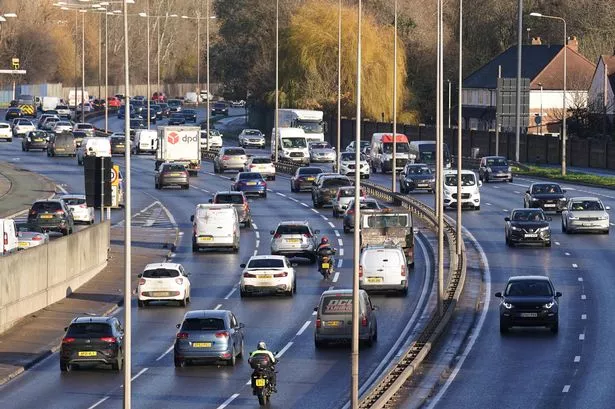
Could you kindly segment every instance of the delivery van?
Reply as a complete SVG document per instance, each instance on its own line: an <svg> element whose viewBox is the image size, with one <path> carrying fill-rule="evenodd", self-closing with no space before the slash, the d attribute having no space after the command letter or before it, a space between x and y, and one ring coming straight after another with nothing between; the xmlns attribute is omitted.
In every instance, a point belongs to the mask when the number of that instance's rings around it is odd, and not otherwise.
<svg viewBox="0 0 615 409"><path fill-rule="evenodd" d="M0 236L2 239L1 255L7 255L18 251L18 232L16 228L15 223L13 219L0 219Z"/></svg>
<svg viewBox="0 0 615 409"><path fill-rule="evenodd" d="M158 135L156 130L141 129L136 131L135 136L133 147L133 154L150 153L156 153L157 148L158 144Z"/></svg>
<svg viewBox="0 0 615 409"><path fill-rule="evenodd" d="M194 215L190 216L193 227L192 250L195 252L202 248L231 248L233 252L237 253L240 248L240 233L239 218L237 212L232 204L197 204Z"/></svg>

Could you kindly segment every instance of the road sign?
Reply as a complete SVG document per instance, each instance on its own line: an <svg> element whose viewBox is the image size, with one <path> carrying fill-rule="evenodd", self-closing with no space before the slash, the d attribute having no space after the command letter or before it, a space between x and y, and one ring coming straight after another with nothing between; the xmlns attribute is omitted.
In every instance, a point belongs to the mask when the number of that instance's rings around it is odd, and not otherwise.
<svg viewBox="0 0 615 409"><path fill-rule="evenodd" d="M119 185L119 165L113 165L113 166L111 169L111 182L112 186L115 186Z"/></svg>
<svg viewBox="0 0 615 409"><path fill-rule="evenodd" d="M514 131L516 124L516 78L498 78L497 87L497 94L496 117L499 117L498 122L502 130ZM520 109L521 123L521 128L527 128L529 125L529 104L530 82L529 78L521 78L521 105Z"/></svg>
<svg viewBox="0 0 615 409"><path fill-rule="evenodd" d="M25 74L28 72L25 70L14 69L12 70L4 69L0 69L0 74Z"/></svg>
<svg viewBox="0 0 615 409"><path fill-rule="evenodd" d="M20 62L19 58L12 58L11 61L11 65L14 71L15 70L19 70L20 66Z"/></svg>
<svg viewBox="0 0 615 409"><path fill-rule="evenodd" d="M539 125L542 123L542 118L540 114L535 114L535 122L538 126Z"/></svg>

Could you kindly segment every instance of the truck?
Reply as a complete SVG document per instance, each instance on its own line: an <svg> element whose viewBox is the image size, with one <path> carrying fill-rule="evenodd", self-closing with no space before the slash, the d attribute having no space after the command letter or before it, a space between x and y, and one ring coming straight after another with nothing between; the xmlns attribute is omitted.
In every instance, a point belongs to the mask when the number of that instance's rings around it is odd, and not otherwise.
<svg viewBox="0 0 615 409"><path fill-rule="evenodd" d="M18 97L17 105L21 111L22 116L26 116L36 118L37 114L37 110L36 99L34 96L22 94Z"/></svg>
<svg viewBox="0 0 615 409"><path fill-rule="evenodd" d="M166 162L179 163L185 165L188 171L191 176L197 176L201 166L200 135L200 128L197 126L162 126L158 128L158 144L156 152L155 168L157 171L161 164Z"/></svg>
<svg viewBox="0 0 615 409"><path fill-rule="evenodd" d="M278 112L280 128L285 127L300 128L304 130L306 136L307 142L324 142L324 134L326 131L326 124L323 120L323 111L298 109L279 109Z"/></svg>
<svg viewBox="0 0 615 409"><path fill-rule="evenodd" d="M410 148L407 136L399 133L393 137L393 133L372 133L370 156L370 160L372 169L375 173L379 170L383 173L393 171L394 167L396 172L401 171L409 161L413 162L416 156L410 152ZM396 151L396 166L393 166L392 160L393 152L393 148L394 140Z"/></svg>
<svg viewBox="0 0 615 409"><path fill-rule="evenodd" d="M297 128L285 128L279 127L277 134L277 154L278 160L298 163L304 165L308 165L310 161L310 157L306 135L303 129ZM272 130L272 142L276 137L276 131L274 127Z"/></svg>
<svg viewBox="0 0 615 409"><path fill-rule="evenodd" d="M360 245L362 249L369 245L373 245L392 244L401 247L406 256L408 265L414 267L414 236L412 215L409 211L400 207L398 208L389 208L378 210L362 210L361 216Z"/></svg>
<svg viewBox="0 0 615 409"><path fill-rule="evenodd" d="M83 102L88 102L89 100L89 93L86 91L83 92L83 99L82 96L82 92L80 89L74 90L74 89L69 91L69 96L68 100L69 106L75 108L76 110L77 105L81 104L83 100Z"/></svg>

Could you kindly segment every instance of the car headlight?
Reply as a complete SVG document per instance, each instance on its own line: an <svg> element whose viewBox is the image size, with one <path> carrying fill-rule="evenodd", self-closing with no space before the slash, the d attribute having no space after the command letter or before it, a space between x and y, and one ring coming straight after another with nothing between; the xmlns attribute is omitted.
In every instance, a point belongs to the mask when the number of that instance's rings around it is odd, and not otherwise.
<svg viewBox="0 0 615 409"><path fill-rule="evenodd" d="M551 302L549 302L543 305L542 308L547 309L551 309L554 305L555 304L552 300Z"/></svg>
<svg viewBox="0 0 615 409"><path fill-rule="evenodd" d="M511 226L511 230L516 231L522 230L520 228L513 226Z"/></svg>
<svg viewBox="0 0 615 409"><path fill-rule="evenodd" d="M507 171L510 172L512 172L512 169L509 165Z"/></svg>
<svg viewBox="0 0 615 409"><path fill-rule="evenodd" d="M413 183L413 179L411 178L406 178L406 180L405 178L406 182L411 183Z"/></svg>
<svg viewBox="0 0 615 409"><path fill-rule="evenodd" d="M557 199L562 202L566 202L566 198L564 197Z"/></svg>
<svg viewBox="0 0 615 409"><path fill-rule="evenodd" d="M536 202L540 200L539 199L534 197L530 197L532 198L530 199L532 202Z"/></svg>
<svg viewBox="0 0 615 409"><path fill-rule="evenodd" d="M488 172L492 172L492 169L489 167L487 167L486 170Z"/></svg>
<svg viewBox="0 0 615 409"><path fill-rule="evenodd" d="M610 218L607 216L601 216L600 215L599 220L607 220Z"/></svg>
<svg viewBox="0 0 615 409"><path fill-rule="evenodd" d="M502 305L507 309L512 309L513 307L513 305L512 304L507 302L503 302Z"/></svg>
<svg viewBox="0 0 615 409"><path fill-rule="evenodd" d="M544 226L546 227L542 227L537 230L541 232L547 231L549 230L549 226Z"/></svg>

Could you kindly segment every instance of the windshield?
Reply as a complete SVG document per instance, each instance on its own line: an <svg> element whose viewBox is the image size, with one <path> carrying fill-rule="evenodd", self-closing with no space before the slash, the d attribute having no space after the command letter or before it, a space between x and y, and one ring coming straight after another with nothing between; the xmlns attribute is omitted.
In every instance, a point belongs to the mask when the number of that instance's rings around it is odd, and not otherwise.
<svg viewBox="0 0 615 409"><path fill-rule="evenodd" d="M429 167L423 166L409 166L406 171L407 174L418 175L431 175L432 173Z"/></svg>
<svg viewBox="0 0 615 409"><path fill-rule="evenodd" d="M180 276L179 271L173 269L159 268L157 269L145 270L142 275L143 278L172 278Z"/></svg>
<svg viewBox="0 0 615 409"><path fill-rule="evenodd" d="M287 149L294 148L303 148L307 147L306 139L304 138L282 138L282 147Z"/></svg>
<svg viewBox="0 0 615 409"><path fill-rule="evenodd" d="M476 181L475 176L474 174L462 174L461 178L461 182L462 186L472 186L476 185ZM448 186L457 186L457 177L456 173L451 175L446 175L445 178L445 184Z"/></svg>
<svg viewBox="0 0 615 409"><path fill-rule="evenodd" d="M299 171L298 174L301 175L316 175L322 173L322 169L318 168L309 168L305 167L307 168L299 168L298 171Z"/></svg>
<svg viewBox="0 0 615 409"><path fill-rule="evenodd" d="M350 180L342 178L330 178L332 179L327 179L323 180L322 185L322 187L326 188L337 187L345 186L349 186L352 184Z"/></svg>
<svg viewBox="0 0 615 409"><path fill-rule="evenodd" d="M64 199L63 199L66 204L70 206L74 206L84 204L86 203L86 199L84 198L66 198Z"/></svg>
<svg viewBox="0 0 615 409"><path fill-rule="evenodd" d="M270 158L253 158L251 163L254 164L269 164L272 162Z"/></svg>
<svg viewBox="0 0 615 409"><path fill-rule="evenodd" d="M376 201L370 200L360 200L360 208L363 209L372 209L376 210L380 209L380 207ZM349 205L349 209L354 209L354 201L353 199Z"/></svg>
<svg viewBox="0 0 615 409"><path fill-rule="evenodd" d="M331 148L328 143L324 142L325 143L317 142L315 143L310 143L309 145L310 149L329 149Z"/></svg>
<svg viewBox="0 0 615 409"><path fill-rule="evenodd" d="M262 175L260 173L256 172L243 172L241 173L240 173L237 179L238 180L258 180L262 179Z"/></svg>
<svg viewBox="0 0 615 409"><path fill-rule="evenodd" d="M244 152L243 148L229 148L231 149L226 149L224 152L225 155L245 155L245 150Z"/></svg>
<svg viewBox="0 0 615 409"><path fill-rule="evenodd" d="M574 201L571 206L573 211L597 211L604 210L604 207L603 207L601 202L597 201L594 201L586 200L584 201Z"/></svg>
<svg viewBox="0 0 615 409"><path fill-rule="evenodd" d="M556 193L562 193L562 191L561 187L557 184L540 184L536 185L533 185L532 189L532 193L535 194Z"/></svg>
<svg viewBox="0 0 615 409"><path fill-rule="evenodd" d="M185 166L181 164L167 164L163 166L162 171L163 172L182 172L186 171ZM125 140L120 138L119 142L123 142Z"/></svg>
<svg viewBox="0 0 615 409"><path fill-rule="evenodd" d="M66 335L68 337L82 337L95 338L100 337L111 336L112 334L111 326L106 323L81 323L77 324L72 324L70 325Z"/></svg>
<svg viewBox="0 0 615 409"><path fill-rule="evenodd" d="M499 157L495 157L497 158L488 158L486 161L487 166L506 166L508 165L506 159Z"/></svg>
<svg viewBox="0 0 615 409"><path fill-rule="evenodd" d="M295 123L297 123L297 127L303 129L305 133L323 133L323 122L301 121L299 120Z"/></svg>
<svg viewBox="0 0 615 409"><path fill-rule="evenodd" d="M547 281L543 280L525 280L521 281L513 281L508 283L505 293L506 296L517 296L538 297L542 296L544 297L553 295L552 289L550 285Z"/></svg>
<svg viewBox="0 0 615 409"><path fill-rule="evenodd" d="M281 225L277 227L276 235L287 234L309 235L310 233L309 229L307 226L303 225Z"/></svg>
<svg viewBox="0 0 615 409"><path fill-rule="evenodd" d="M251 269L256 268L284 268L284 263L282 259L274 259L264 258L262 259L254 259L249 262L247 268Z"/></svg>
<svg viewBox="0 0 615 409"><path fill-rule="evenodd" d="M436 162L436 147L435 143L428 143L424 144L418 144L419 150L419 161L431 164ZM450 162L450 155L447 144L443 144L444 153L444 159L446 163Z"/></svg>
<svg viewBox="0 0 615 409"><path fill-rule="evenodd" d="M369 215L367 222L367 226L371 228L379 228L402 227L409 227L408 219L408 215Z"/></svg>
<svg viewBox="0 0 615 409"><path fill-rule="evenodd" d="M544 213L540 210L517 210L519 211L514 211L512 217L512 221L544 221L545 219Z"/></svg>
<svg viewBox="0 0 615 409"><path fill-rule="evenodd" d="M246 135L261 135L261 132L258 130L245 130L244 133Z"/></svg>
<svg viewBox="0 0 615 409"><path fill-rule="evenodd" d="M396 145L396 152L399 153L408 153L409 151L409 145L405 142L397 142ZM383 152L386 153L392 153L393 151L393 143L384 143L383 146Z"/></svg>
<svg viewBox="0 0 615 409"><path fill-rule="evenodd" d="M356 157L355 152L344 152L341 154L341 158L340 160L345 162L350 161L356 161ZM363 161L365 160L365 157L362 153L360 156L360 160Z"/></svg>
<svg viewBox="0 0 615 409"><path fill-rule="evenodd" d="M215 204L244 204L243 195L239 194L217 194L214 201Z"/></svg>
<svg viewBox="0 0 615 409"><path fill-rule="evenodd" d="M212 331L225 330L225 324L223 319L215 318L190 318L185 320L182 326L181 331Z"/></svg>

